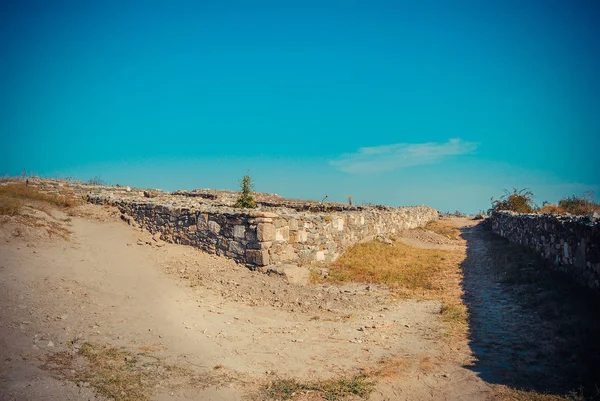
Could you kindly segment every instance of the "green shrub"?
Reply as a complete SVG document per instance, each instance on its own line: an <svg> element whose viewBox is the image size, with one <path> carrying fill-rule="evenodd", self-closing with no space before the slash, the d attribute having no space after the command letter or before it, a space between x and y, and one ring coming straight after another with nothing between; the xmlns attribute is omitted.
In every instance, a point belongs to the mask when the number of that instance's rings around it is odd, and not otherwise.
<svg viewBox="0 0 600 401"><path fill-rule="evenodd" d="M250 175L245 175L241 181L241 193L235 204L235 207L240 208L256 208L257 204L252 195L252 184Z"/></svg>
<svg viewBox="0 0 600 401"><path fill-rule="evenodd" d="M512 193L507 190L504 190L505 194L498 200L491 199L492 206L489 212L498 211L511 211L521 213L531 213L535 211L536 206L532 199L534 195L533 192L526 188L518 190L514 187Z"/></svg>

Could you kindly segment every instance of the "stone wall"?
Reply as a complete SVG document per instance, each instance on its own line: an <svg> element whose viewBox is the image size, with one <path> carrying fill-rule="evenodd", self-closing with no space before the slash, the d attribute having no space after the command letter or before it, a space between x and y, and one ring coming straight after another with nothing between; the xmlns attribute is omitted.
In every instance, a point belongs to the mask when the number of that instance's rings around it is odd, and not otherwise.
<svg viewBox="0 0 600 401"><path fill-rule="evenodd" d="M258 205L257 209L240 209L232 207L240 193L235 192L209 189L183 190L168 192L120 186L92 185L79 182L34 178L29 178L29 185L43 192L66 196L96 204L110 205L119 208L125 221L159 235L165 241L198 247L208 252L226 256L252 266L263 266L280 263L293 263L304 264L333 261L351 245L379 236L389 236L404 230L424 225L428 222L438 218L438 211L426 206L403 207L367 206L350 205L332 202L318 202L283 198L277 194L253 193Z"/></svg>
<svg viewBox="0 0 600 401"><path fill-rule="evenodd" d="M262 266L280 263L294 263L305 264L334 261L349 245L380 235L392 235L400 231L423 225L439 216L436 210L425 206L391 208L385 207L336 208L325 212L299 211L295 208L284 207L263 207L259 210L237 209L227 206L212 206L205 203L195 203L188 198L186 207L164 199L159 203L152 199L142 200L103 194L88 194L87 201L98 204L107 204L118 207L124 219L138 224L152 233L160 233L161 239L169 242L195 246L208 252L226 256L253 266Z"/></svg>
<svg viewBox="0 0 600 401"><path fill-rule="evenodd" d="M512 242L524 245L535 250L545 258L553 262L561 270L566 272L579 282L596 290L600 290L600 222L592 218L577 216L562 216L527 214L520 214L509 212L494 212L491 217L491 223L492 231Z"/></svg>

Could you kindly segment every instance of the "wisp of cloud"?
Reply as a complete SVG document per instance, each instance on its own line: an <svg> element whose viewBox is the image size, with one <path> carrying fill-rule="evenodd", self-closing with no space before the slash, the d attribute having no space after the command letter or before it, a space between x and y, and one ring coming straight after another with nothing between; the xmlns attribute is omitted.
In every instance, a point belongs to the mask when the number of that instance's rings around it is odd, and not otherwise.
<svg viewBox="0 0 600 401"><path fill-rule="evenodd" d="M420 165L437 163L450 156L469 154L474 152L477 147L477 143L473 142L468 142L454 138L445 143L438 143L432 142L416 144L403 143L373 147L367 147L359 148L357 152L345 154L336 160L330 161L330 164L342 171L349 173L366 173L383 172L395 170L402 168Z"/></svg>

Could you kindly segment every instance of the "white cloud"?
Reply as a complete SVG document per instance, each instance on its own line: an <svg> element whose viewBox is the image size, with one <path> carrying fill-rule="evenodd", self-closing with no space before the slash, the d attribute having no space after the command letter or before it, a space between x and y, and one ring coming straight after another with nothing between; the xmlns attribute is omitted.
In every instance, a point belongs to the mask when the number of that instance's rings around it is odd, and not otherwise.
<svg viewBox="0 0 600 401"><path fill-rule="evenodd" d="M366 147L360 148L357 152L342 155L339 159L330 161L330 164L342 171L350 173L366 173L390 171L412 166L436 163L449 156L461 155L466 154L473 153L477 146L477 143L471 142L466 142L459 139L451 139L445 143L437 143L433 142L417 144L411 144L403 143L373 147Z"/></svg>

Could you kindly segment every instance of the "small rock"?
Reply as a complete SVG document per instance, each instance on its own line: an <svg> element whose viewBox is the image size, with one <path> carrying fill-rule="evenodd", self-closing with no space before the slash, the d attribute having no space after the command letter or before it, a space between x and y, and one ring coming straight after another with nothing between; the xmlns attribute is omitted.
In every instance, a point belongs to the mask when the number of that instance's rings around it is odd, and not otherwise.
<svg viewBox="0 0 600 401"><path fill-rule="evenodd" d="M137 243L137 245L143 245L146 243L144 241L138 240Z"/></svg>
<svg viewBox="0 0 600 401"><path fill-rule="evenodd" d="M54 343L52 341L48 341L47 347L54 347Z"/></svg>

